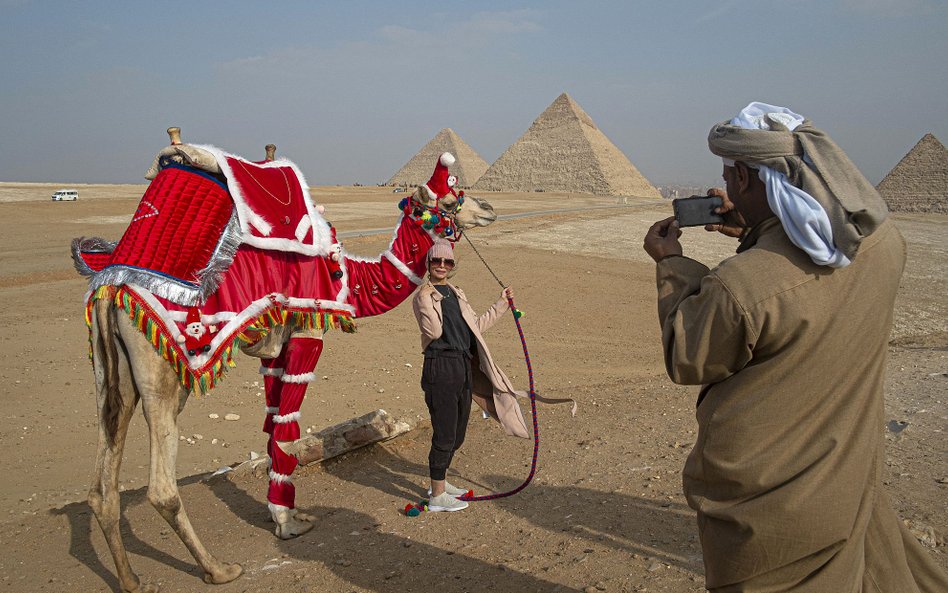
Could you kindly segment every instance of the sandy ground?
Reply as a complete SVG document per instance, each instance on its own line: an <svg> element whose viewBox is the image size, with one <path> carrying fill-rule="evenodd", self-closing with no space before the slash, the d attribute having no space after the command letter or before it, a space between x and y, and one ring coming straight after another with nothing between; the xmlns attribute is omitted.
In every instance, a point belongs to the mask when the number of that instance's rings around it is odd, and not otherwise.
<svg viewBox="0 0 948 593"><path fill-rule="evenodd" d="M675 386L664 375L655 310L654 268L640 248L646 227L669 212L668 203L550 194L486 194L500 214L582 207L590 210L502 220L470 235L497 274L515 287L539 389L551 396L574 396L581 404L575 419L562 407L540 407L540 469L533 484L517 497L474 504L465 512L406 518L398 510L424 495L429 430L423 426L401 438L297 471L298 506L319 516L317 528L295 541L276 540L265 510L265 479L250 475L208 478L214 470L240 462L263 449L261 383L255 360L242 356L221 386L203 398L192 398L179 421L183 437L177 466L182 496L199 533L217 557L244 565L245 576L219 588L203 584L199 567L146 499L148 451L143 418L135 415L123 467L124 538L134 567L145 581L175 591L443 591L561 591L703 592L703 571L693 515L680 492L680 470L695 438L694 388ZM99 529L84 500L92 472L96 433L92 374L82 313L85 284L72 269L68 241L80 235L119 239L145 186L0 184L0 294L9 305L0 314L7 338L0 345L3 412L0 435L7 476L0 487L0 592L117 591L114 567ZM888 368L885 482L897 508L943 567L948 567L944 536L948 528L948 458L944 433L948 412L948 217L895 217L909 244L909 264L901 288ZM318 429L381 407L402 418L426 418L419 382L421 358L414 319L407 303L381 317L363 320L356 335L331 334L303 409L303 426ZM528 474L532 443L505 437L494 423L475 417L449 479L483 492L513 488ZM341 233L393 225L400 196L386 189L332 187L313 191ZM493 302L500 289L467 245L462 243L457 280L479 310ZM516 327L508 317L487 335L496 357L517 385L527 383ZM688 229L684 238L686 252L711 265L732 253L731 241ZM346 239L348 251L372 256L386 246L388 235ZM51 192L66 186L80 189L78 203L50 203Z"/></svg>

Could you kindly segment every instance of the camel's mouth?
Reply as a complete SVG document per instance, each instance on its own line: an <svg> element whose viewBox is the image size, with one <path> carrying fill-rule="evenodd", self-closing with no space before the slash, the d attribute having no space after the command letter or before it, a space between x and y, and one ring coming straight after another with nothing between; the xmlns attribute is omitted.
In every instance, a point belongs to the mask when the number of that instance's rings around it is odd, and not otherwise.
<svg viewBox="0 0 948 593"><path fill-rule="evenodd" d="M456 223L463 228L480 227L487 226L497 220L497 217L492 206L485 200L477 198L466 196L464 206L455 216Z"/></svg>

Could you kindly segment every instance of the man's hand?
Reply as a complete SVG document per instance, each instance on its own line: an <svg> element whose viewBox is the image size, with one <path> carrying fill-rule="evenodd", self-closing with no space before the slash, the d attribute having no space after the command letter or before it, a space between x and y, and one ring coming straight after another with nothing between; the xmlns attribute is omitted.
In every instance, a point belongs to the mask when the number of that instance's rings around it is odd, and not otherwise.
<svg viewBox="0 0 948 593"><path fill-rule="evenodd" d="M720 224L709 224L704 227L706 231L712 232L716 231L728 236L737 238L741 237L747 226L742 216L737 210L733 202L731 202L724 190L719 188L711 188L706 195L715 196L722 198L722 206L715 209L715 213L722 215L724 219L724 223Z"/></svg>
<svg viewBox="0 0 948 593"><path fill-rule="evenodd" d="M654 223L650 228L645 237L643 247L650 257L657 262L671 255L682 255L682 247L678 239L681 235L681 231L675 218L673 216Z"/></svg>
<svg viewBox="0 0 948 593"><path fill-rule="evenodd" d="M505 302L514 298L514 293L512 287L508 287L504 288L499 299Z"/></svg>

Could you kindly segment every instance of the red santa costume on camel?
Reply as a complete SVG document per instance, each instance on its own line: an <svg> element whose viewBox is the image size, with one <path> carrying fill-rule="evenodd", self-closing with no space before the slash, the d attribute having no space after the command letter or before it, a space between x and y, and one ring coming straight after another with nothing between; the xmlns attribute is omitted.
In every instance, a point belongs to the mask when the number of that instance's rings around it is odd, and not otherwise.
<svg viewBox="0 0 948 593"><path fill-rule="evenodd" d="M331 328L354 332L354 319L384 313L405 300L422 281L426 252L436 237L456 238L459 231L451 216L436 206L449 192L458 198L452 211L458 211L464 195L453 191L456 180L447 169L456 159L449 153L442 154L425 188L436 207L417 205L408 197L398 206L403 212L388 248L375 258L362 258L346 253L320 208L313 204L301 171L288 160L252 162L211 146L190 145L217 163L219 174L164 160L119 243L96 238L73 241L74 258L78 271L90 277L86 320L91 329L91 311L96 300L109 299L125 311L159 354L172 365L185 389L208 392L233 363L234 348L262 359L266 399L264 430L268 436L267 450L271 461L268 501L280 537L294 537L310 528L296 519L312 519L296 513L292 476L299 462L286 446L300 437L300 408L323 348L323 334Z"/></svg>

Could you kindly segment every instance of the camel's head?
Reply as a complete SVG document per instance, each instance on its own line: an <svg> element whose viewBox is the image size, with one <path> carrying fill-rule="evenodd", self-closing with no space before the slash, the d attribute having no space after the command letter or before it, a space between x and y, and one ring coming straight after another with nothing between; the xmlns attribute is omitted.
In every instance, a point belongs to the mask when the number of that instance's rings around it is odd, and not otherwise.
<svg viewBox="0 0 948 593"><path fill-rule="evenodd" d="M402 201L400 208L425 228L451 241L457 241L464 230L477 226L487 226L496 220L496 216L490 204L485 200L465 195L464 190L456 190L457 178L448 172L448 167L456 161L451 153L443 153L439 158L434 174L426 184L419 186L411 196Z"/></svg>
<svg viewBox="0 0 948 593"><path fill-rule="evenodd" d="M470 196L461 191L457 191L457 196L450 193L440 198L433 198L425 186L421 186L410 196L411 214L416 218L420 218L430 220L436 217L461 231L474 227L481 227L489 225L496 220L496 215L492 207L486 200ZM436 219L431 228L435 228L439 225Z"/></svg>

